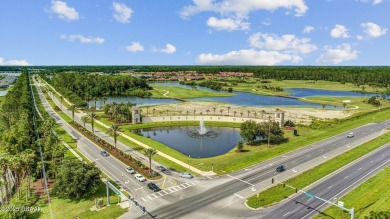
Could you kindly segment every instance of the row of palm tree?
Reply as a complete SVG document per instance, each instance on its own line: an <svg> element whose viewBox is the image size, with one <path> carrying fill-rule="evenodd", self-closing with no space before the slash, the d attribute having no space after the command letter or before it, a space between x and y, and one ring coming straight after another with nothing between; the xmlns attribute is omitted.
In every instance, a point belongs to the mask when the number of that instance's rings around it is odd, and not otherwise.
<svg viewBox="0 0 390 219"><path fill-rule="evenodd" d="M132 118L131 113L132 115L132 106L134 106L135 105L130 102L124 103L118 103L114 102L110 104L105 104L103 107L104 114L109 117L109 119L114 121L116 123L127 123L131 122Z"/></svg>
<svg viewBox="0 0 390 219"><path fill-rule="evenodd" d="M171 115L178 115L175 113L179 113L179 115L183 113L182 111L172 111L168 110L168 109L164 111L159 111L159 115L162 116L166 111L165 115L167 116L170 115L170 111L171 113ZM247 112L246 110L247 116L247 117L251 117L249 116L253 115L253 118L257 118L258 114L258 112L252 112L248 110ZM233 117L237 117L235 116L239 114L242 118L244 114L243 112L242 112L233 111ZM264 118L264 114L267 112L264 110L263 109L260 113L262 119ZM227 107L227 115L230 116L230 112L229 112L231 108L229 107ZM220 108L219 112L222 117L224 110ZM156 116L156 108L153 108L153 116ZM217 115L216 112L217 108L213 108L213 110L214 114L211 115ZM185 115L189 116L190 115L190 111L186 110ZM206 111L206 115L210 115L210 111L208 108ZM193 115L196 115L197 111L198 110L194 110L192 111ZM204 115L202 111L198 114L203 115ZM173 113L175 114L172 114Z"/></svg>

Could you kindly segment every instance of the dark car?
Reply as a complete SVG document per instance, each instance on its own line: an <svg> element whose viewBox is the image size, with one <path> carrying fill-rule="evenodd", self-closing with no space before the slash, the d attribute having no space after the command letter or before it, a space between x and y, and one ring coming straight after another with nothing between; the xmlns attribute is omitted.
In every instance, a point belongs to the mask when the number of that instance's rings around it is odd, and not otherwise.
<svg viewBox="0 0 390 219"><path fill-rule="evenodd" d="M276 170L278 172L283 172L285 169L286 168L282 165L281 165L277 167Z"/></svg>
<svg viewBox="0 0 390 219"><path fill-rule="evenodd" d="M164 172L166 169L164 166L156 166L156 170L157 169L161 171Z"/></svg>
<svg viewBox="0 0 390 219"><path fill-rule="evenodd" d="M152 183L148 183L147 185L149 189L150 189L155 192L157 192L161 190L156 184Z"/></svg>
<svg viewBox="0 0 390 219"><path fill-rule="evenodd" d="M105 151L101 151L101 155L105 157L108 157L110 155Z"/></svg>

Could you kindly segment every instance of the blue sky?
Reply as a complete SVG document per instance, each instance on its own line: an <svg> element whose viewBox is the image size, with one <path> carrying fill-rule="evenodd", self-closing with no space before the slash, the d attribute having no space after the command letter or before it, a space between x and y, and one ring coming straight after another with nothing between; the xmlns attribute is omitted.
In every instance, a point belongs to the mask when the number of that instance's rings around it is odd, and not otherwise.
<svg viewBox="0 0 390 219"><path fill-rule="evenodd" d="M118 0L114 1L68 0L55 1L35 0L0 0L0 65L389 65L390 37L390 0L201 0Z"/></svg>

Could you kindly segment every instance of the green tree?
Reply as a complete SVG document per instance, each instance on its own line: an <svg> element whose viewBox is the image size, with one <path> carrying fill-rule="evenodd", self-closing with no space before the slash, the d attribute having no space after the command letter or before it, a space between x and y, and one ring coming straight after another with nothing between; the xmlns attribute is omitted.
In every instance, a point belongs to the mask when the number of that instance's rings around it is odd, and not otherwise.
<svg viewBox="0 0 390 219"><path fill-rule="evenodd" d="M244 122L243 122L240 127L241 133L240 131L240 136L245 140L249 143L247 144L253 144L254 140L255 140L258 133L258 127L256 122L252 120L248 120Z"/></svg>
<svg viewBox="0 0 390 219"><path fill-rule="evenodd" d="M74 121L74 118L76 106L73 104L67 109L72 112L72 121Z"/></svg>
<svg viewBox="0 0 390 219"><path fill-rule="evenodd" d="M237 145L237 150L241 152L242 152L244 146L242 141L239 141Z"/></svg>
<svg viewBox="0 0 390 219"><path fill-rule="evenodd" d="M92 131L94 134L94 120L97 119L98 119L98 118L97 114L92 112L93 113L91 113L88 115L91 120Z"/></svg>
<svg viewBox="0 0 390 219"><path fill-rule="evenodd" d="M114 140L115 147L117 147L117 133L119 130L119 126L117 124L113 124L108 130L107 132L111 135L113 136Z"/></svg>
<svg viewBox="0 0 390 219"><path fill-rule="evenodd" d="M147 158L148 156L149 162L149 176L151 173L151 169L152 171L151 165L152 157L156 155L157 154L157 150L156 150L152 148L148 148L144 150L144 154Z"/></svg>
<svg viewBox="0 0 390 219"><path fill-rule="evenodd" d="M77 160L64 160L64 161L58 170L58 174L52 189L54 194L56 194L60 197L71 198L78 198L84 195L93 194L97 189L100 182L100 174L98 168L93 164L89 164L81 162Z"/></svg>
<svg viewBox="0 0 390 219"><path fill-rule="evenodd" d="M85 125L87 121L88 123L89 117L88 116L83 116L81 119L83 123L85 129Z"/></svg>
<svg viewBox="0 0 390 219"><path fill-rule="evenodd" d="M227 107L228 115L229 116L230 116L229 112L231 108L232 107Z"/></svg>

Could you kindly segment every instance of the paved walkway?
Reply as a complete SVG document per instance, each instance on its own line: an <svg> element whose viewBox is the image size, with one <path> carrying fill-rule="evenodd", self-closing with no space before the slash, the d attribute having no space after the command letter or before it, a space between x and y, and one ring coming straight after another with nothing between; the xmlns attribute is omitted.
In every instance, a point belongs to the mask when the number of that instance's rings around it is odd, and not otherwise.
<svg viewBox="0 0 390 219"><path fill-rule="evenodd" d="M188 168L192 171L202 176L210 176L217 175L212 171L203 171L196 168L188 164L168 155L159 151L158 150L158 155L159 155L183 167ZM118 132L118 134L138 145L143 147L147 149L148 148L153 148L121 132ZM104 134L101 132L95 131L95 135L99 136L101 138L109 141L109 143L113 144L113 138ZM117 141L117 147L121 150L127 152L129 152L129 146L128 146L123 143L119 141ZM145 160L145 156L144 156L140 153L136 151L132 150L131 152L137 156L138 157L142 157L142 160ZM81 118L83 116L88 115L80 110L79 109L80 113L75 113L75 117L77 116ZM58 107L62 108L63 111L70 116L71 116L69 111L63 106L59 106L58 103L56 103ZM95 122L104 127L108 129L111 126L106 125L100 121L96 120L95 121ZM59 95L62 95L56 91L50 84L44 83L49 86ZM69 104L69 106L73 104L65 98L63 100ZM55 102L59 101L54 98ZM75 120L81 124L80 122L75 119Z"/></svg>

